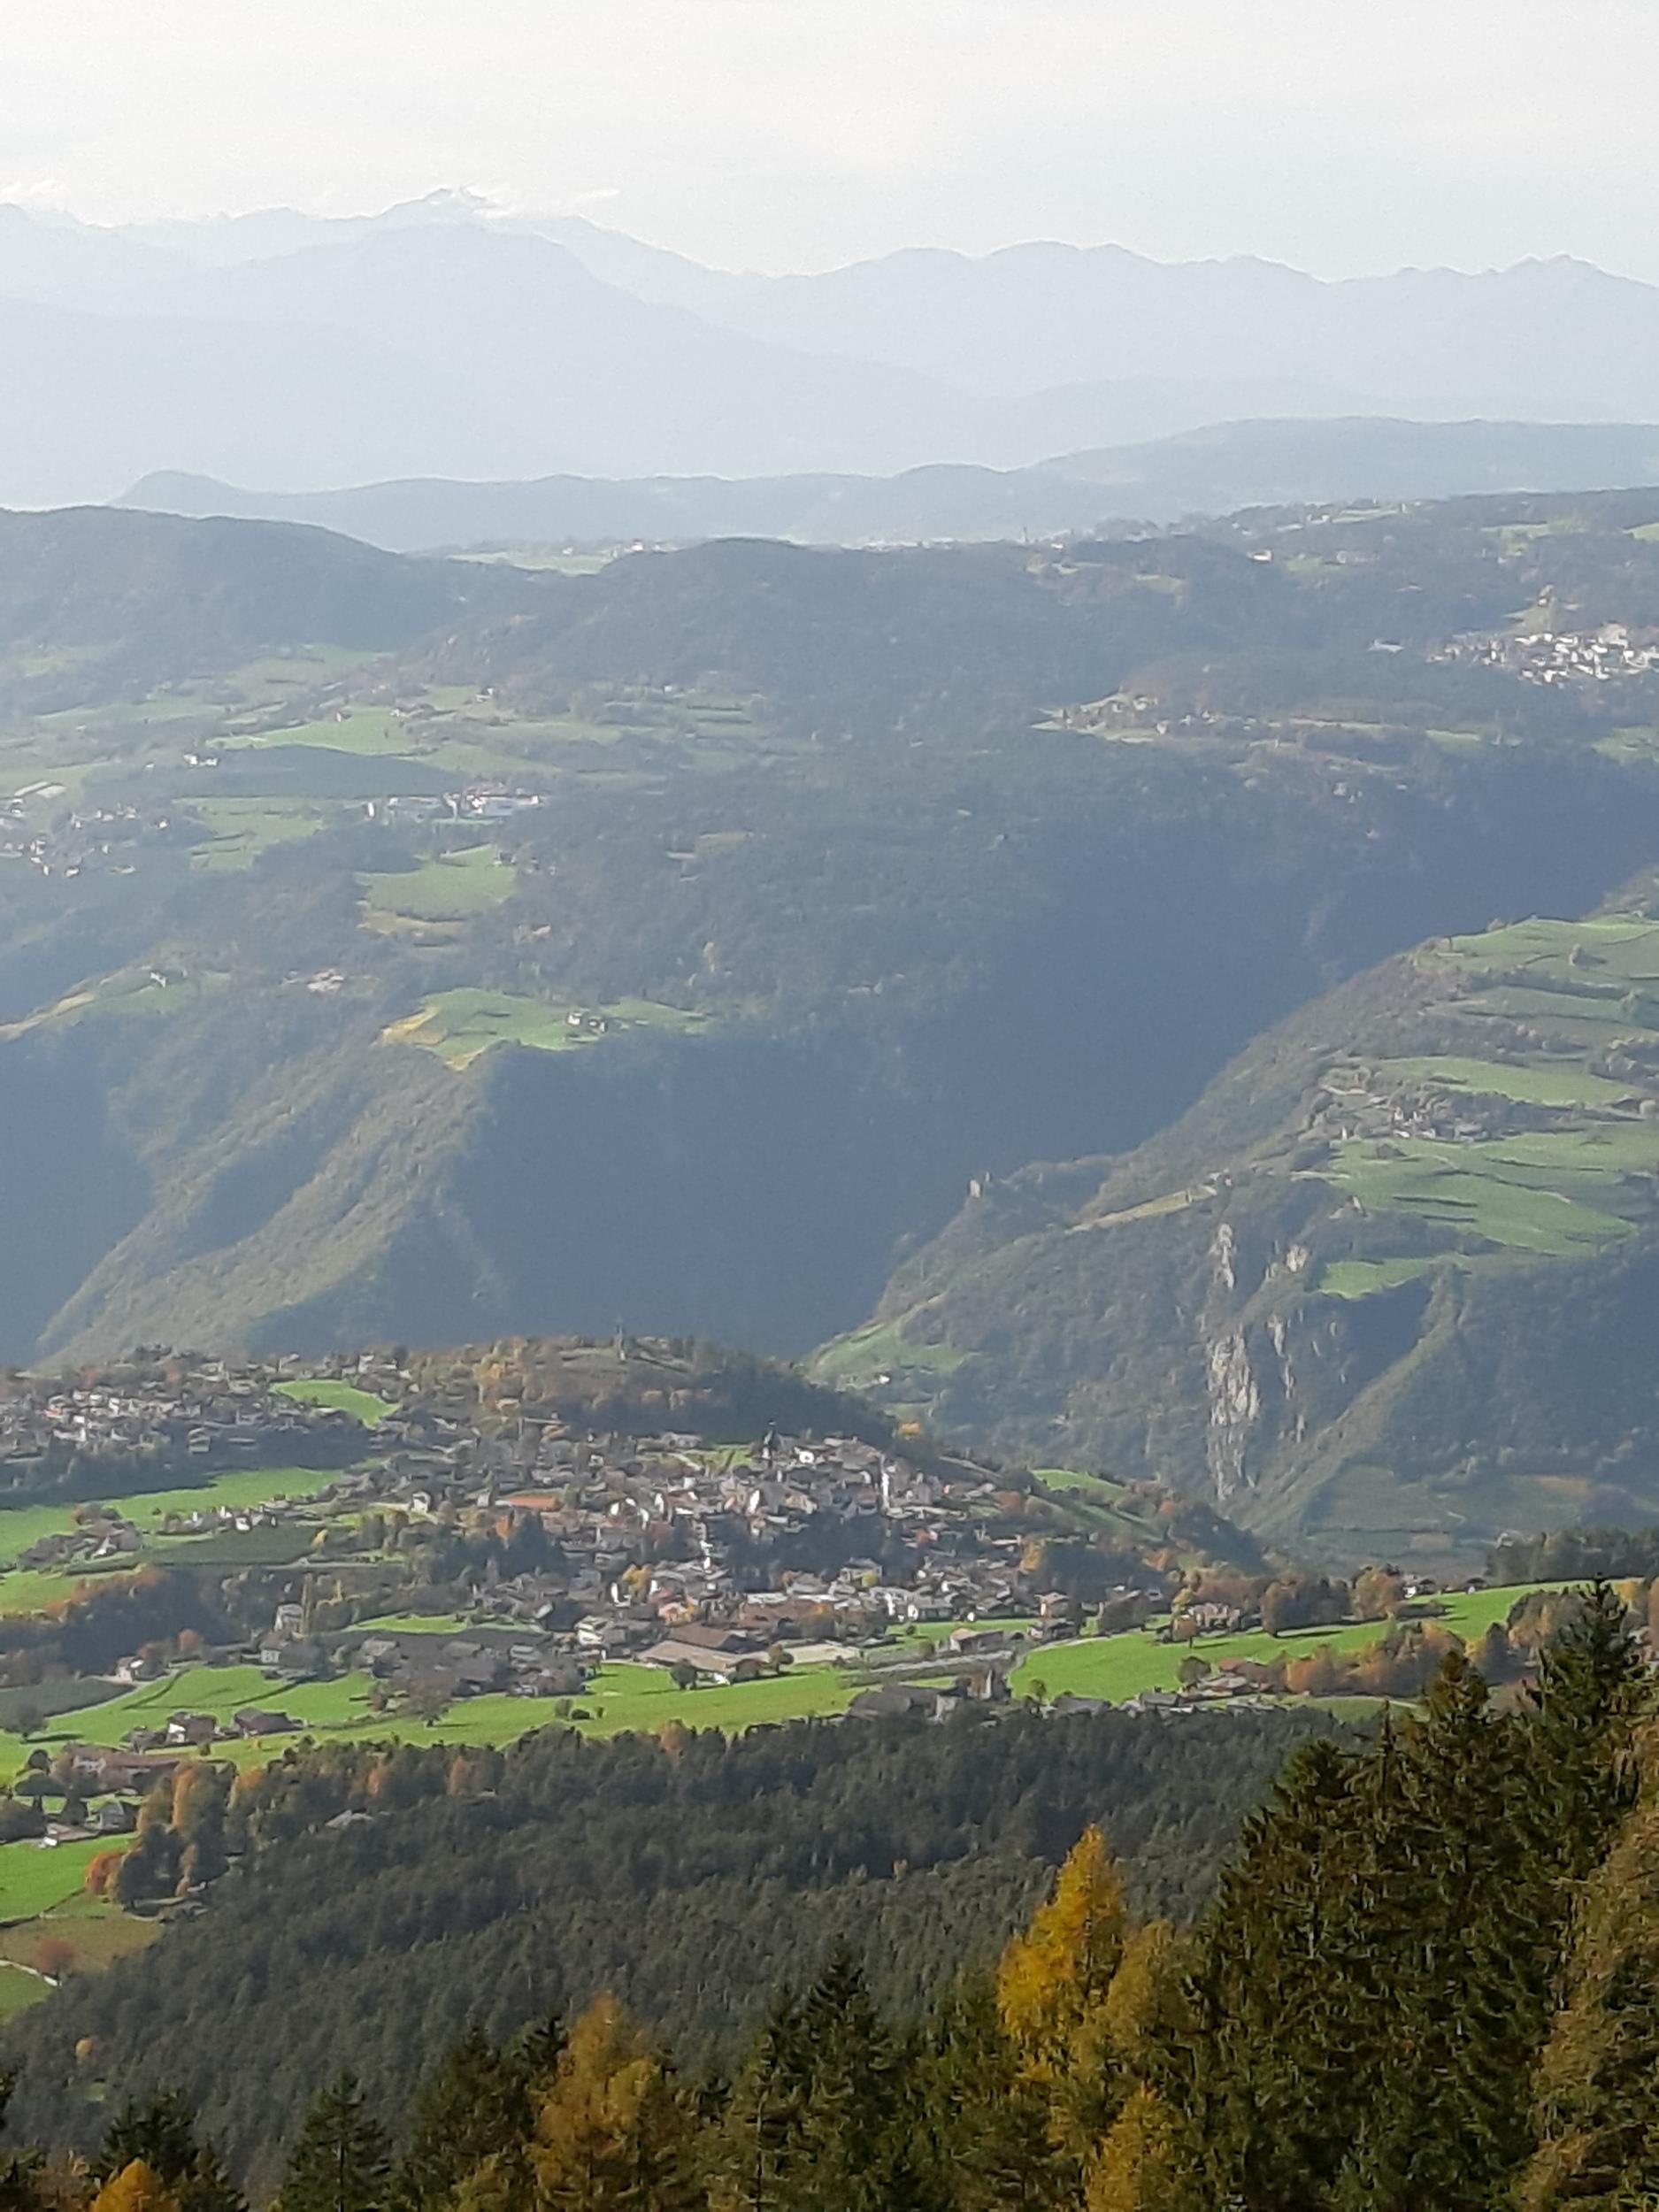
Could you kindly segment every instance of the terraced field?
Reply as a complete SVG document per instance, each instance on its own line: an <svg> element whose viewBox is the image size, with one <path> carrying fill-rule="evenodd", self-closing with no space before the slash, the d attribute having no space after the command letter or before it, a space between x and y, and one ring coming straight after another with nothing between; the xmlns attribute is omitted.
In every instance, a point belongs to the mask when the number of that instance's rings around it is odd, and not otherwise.
<svg viewBox="0 0 1659 2212"><path fill-rule="evenodd" d="M1363 1093L1361 1112L1374 1121L1391 1109L1397 1128L1343 1138L1317 1172L1350 1194L1367 1217L1406 1216L1441 1233L1440 1252L1464 1265L1504 1250L1565 1258L1583 1256L1630 1238L1659 1217L1659 924L1640 915L1615 915L1573 922L1536 919L1434 945L1417 956L1418 972L1446 988L1443 1015L1462 1030L1478 1023L1492 1034L1492 1057L1454 1052L1384 1059L1340 1071L1342 1102ZM1320 1288L1348 1301L1394 1287L1431 1270L1435 1256L1409 1255L1338 1262L1325 1271ZM1419 1133L1425 1117L1438 1133Z"/></svg>

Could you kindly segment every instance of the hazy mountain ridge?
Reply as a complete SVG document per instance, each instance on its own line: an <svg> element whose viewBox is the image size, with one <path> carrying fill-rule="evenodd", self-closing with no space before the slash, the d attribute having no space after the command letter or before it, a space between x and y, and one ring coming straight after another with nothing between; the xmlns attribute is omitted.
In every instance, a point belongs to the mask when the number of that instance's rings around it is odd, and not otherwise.
<svg viewBox="0 0 1659 2212"><path fill-rule="evenodd" d="M152 470L183 470L288 493L412 475L499 477L886 472L936 463L1023 468L1053 455L1267 414L1640 421L1659 415L1659 290L1563 260L1475 276L1439 270L1333 285L1263 262L1159 265L1117 247L1017 246L983 258L918 251L817 276L773 278L717 272L573 219L498 218L466 195L442 195L377 217L323 220L280 210L227 223L104 230L12 207L0 215L0 336L25 401L0 451L0 497L36 503L114 494Z"/></svg>
<svg viewBox="0 0 1659 2212"><path fill-rule="evenodd" d="M401 552L481 545L666 542L751 534L819 544L855 545L1074 534L1102 526L1113 516L1157 523L1248 507L1365 500L1422 500L1502 490L1571 491L1659 480L1659 429L1641 425L1420 424L1360 418L1325 421L1276 420L1221 424L1154 442L1070 454L1034 468L1002 472L940 465L890 477L827 475L733 480L679 477L620 480L572 476L492 483L414 478L314 495L254 491L199 477L168 472L143 479L113 503L157 512L310 522Z"/></svg>

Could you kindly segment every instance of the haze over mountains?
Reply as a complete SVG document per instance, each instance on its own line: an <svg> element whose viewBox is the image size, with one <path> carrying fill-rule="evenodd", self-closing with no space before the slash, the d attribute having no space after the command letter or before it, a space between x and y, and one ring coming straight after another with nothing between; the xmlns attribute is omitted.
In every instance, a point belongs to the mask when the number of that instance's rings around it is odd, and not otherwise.
<svg viewBox="0 0 1659 2212"><path fill-rule="evenodd" d="M186 472L273 494L314 492L394 479L884 474L941 462L1007 470L1242 418L1500 418L1524 423L1640 423L1659 416L1659 290L1563 258L1477 276L1440 270L1333 284L1253 259L1164 265L1114 247L1019 246L986 257L913 251L819 275L771 277L718 273L577 219L502 219L466 195L449 194L373 218L324 219L280 210L241 219L104 229L14 206L0 210L0 348L10 401L0 452L0 500L33 505L114 497L155 471Z"/></svg>
<svg viewBox="0 0 1659 2212"><path fill-rule="evenodd" d="M741 534L849 546L1084 534L1119 517L1153 523L1252 507L1366 500L1419 500L1517 488L1547 492L1640 485L1659 480L1659 428L1639 425L1410 422L1389 419L1340 418L1326 421L1268 420L1222 424L1141 444L1079 452L1036 467L1006 471L939 463L887 476L827 474L745 478L665 476L617 480L566 475L495 482L414 477L319 493L260 492L175 471L147 475L115 504L152 511L309 523L401 552L545 543L672 543Z"/></svg>

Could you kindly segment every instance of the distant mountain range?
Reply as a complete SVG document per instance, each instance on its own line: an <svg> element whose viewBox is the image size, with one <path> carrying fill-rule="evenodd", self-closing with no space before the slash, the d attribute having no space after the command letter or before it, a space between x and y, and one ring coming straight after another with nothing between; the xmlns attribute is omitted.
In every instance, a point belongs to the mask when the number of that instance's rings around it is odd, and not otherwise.
<svg viewBox="0 0 1659 2212"><path fill-rule="evenodd" d="M1099 449L1015 472L940 464L887 477L820 474L767 478L661 477L626 480L567 475L494 483L417 477L313 494L250 490L204 477L163 471L143 479L114 504L157 512L312 523L397 552L488 546L672 543L738 534L843 545L1055 536L1127 519L1165 523L1190 514L1294 503L1441 498L1488 491L1609 489L1659 481L1659 426L1429 423L1359 418L1320 422L1274 420L1228 423L1146 443Z"/></svg>
<svg viewBox="0 0 1659 2212"><path fill-rule="evenodd" d="M933 464L1018 471L1071 451L1144 444L1221 421L1360 416L1613 425L1659 417L1659 289L1563 258L1476 276L1440 270L1333 284L1256 260L1163 265L1114 247L1018 246L982 258L919 250L818 275L772 277L722 273L575 219L503 218L467 194L444 194L371 218L320 219L282 209L233 219L105 229L15 206L0 207L0 349L9 398L0 443L0 501L35 505L110 497L153 471L183 472L294 494L413 476L486 479L888 475Z"/></svg>

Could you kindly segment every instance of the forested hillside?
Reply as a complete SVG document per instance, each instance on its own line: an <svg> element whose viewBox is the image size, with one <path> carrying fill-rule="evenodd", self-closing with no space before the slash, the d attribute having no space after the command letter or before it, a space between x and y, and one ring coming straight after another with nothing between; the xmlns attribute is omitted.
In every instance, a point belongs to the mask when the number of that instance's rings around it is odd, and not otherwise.
<svg viewBox="0 0 1659 2212"><path fill-rule="evenodd" d="M1206 1846L1235 1820L1256 1748L1236 1716L1203 1722L1054 1721L864 1733L795 1731L731 1749L703 1737L577 1753L542 1740L497 1763L406 1753L344 1769L286 1761L234 1800L222 1837L251 1855L232 1895L102 1985L112 2004L79 2039L73 1989L36 2015L16 2118L53 2153L13 2155L7 2187L21 2208L240 2207L239 2182L291 2212L368 2212L380 2205L779 2212L1000 2212L1001 2208L1265 2212L1492 2212L1640 2203L1657 2182L1650 2017L1655 1878L1645 1750L1653 1683L1621 1599L1604 1583L1578 1594L1521 1696L1499 1702L1466 1657L1448 1656L1417 1714L1359 1745L1316 1733L1297 1746L1194 1918L1187 1886L1171 1918L1149 1918L1146 1866L1202 1806ZM1128 1885L1092 1816L1100 1811L1141 1863ZM589 1903L607 1914L602 1964L581 1939ZM616 1968L634 2000L577 1993ZM1189 1878L1210 1855L1179 1848L1165 1870Z"/></svg>
<svg viewBox="0 0 1659 2212"><path fill-rule="evenodd" d="M154 1951L65 1987L13 2034L18 2123L54 2137L96 2138L105 2083L136 2091L177 2085L242 2167L273 2180L274 2151L314 2095L344 2068L360 2077L391 2118L403 2116L415 2085L470 2019L499 2039L608 1990L672 2032L687 2065L732 2062L780 1985L811 1980L841 1945L865 1957L879 2001L912 2021L965 1968L990 1963L1089 1820L1108 1820L1143 1909L1192 1917L1241 1817L1257 1803L1289 1746L1319 1729L1320 1717L1218 1715L1163 1729L1127 1717L1041 1718L1033 1712L941 1727L881 1721L763 1732L731 1741L707 1731L593 1746L555 1730L500 1752L426 1750L292 1755L236 1785L226 1814L211 1792L195 1797L205 1848L248 1854L199 1924L173 1927Z"/></svg>

